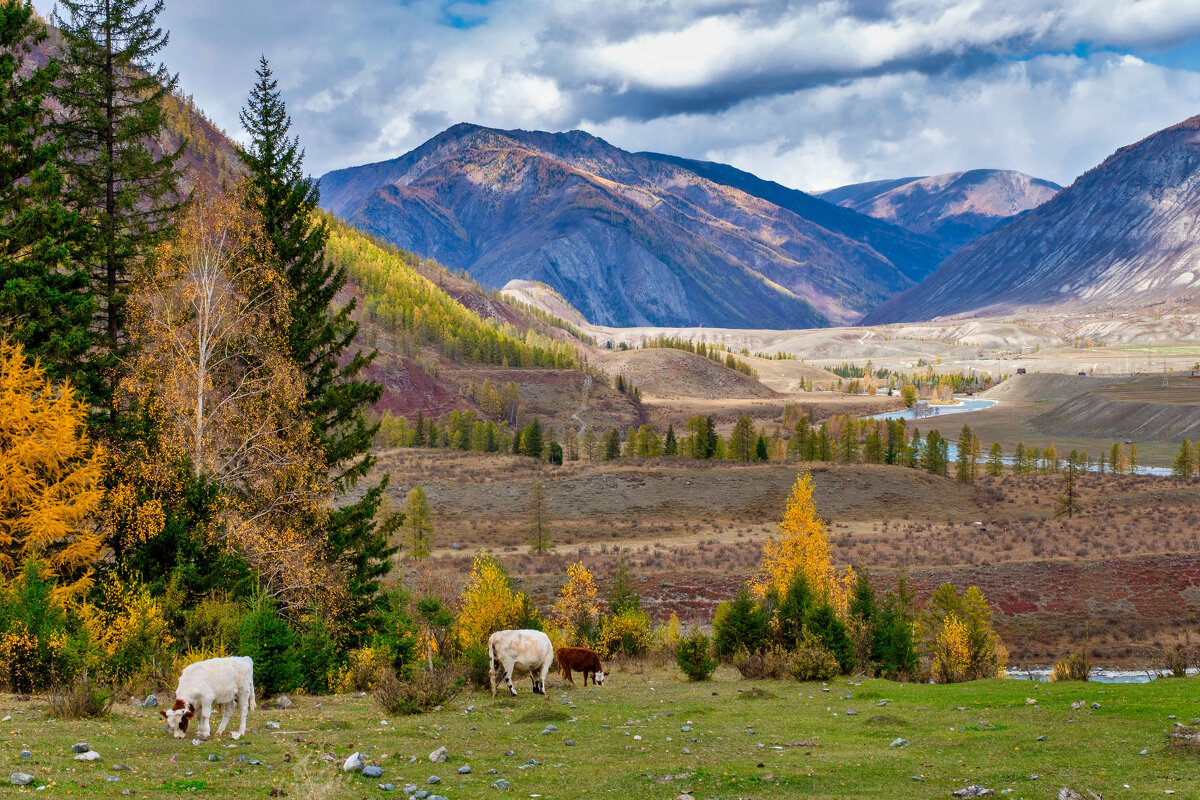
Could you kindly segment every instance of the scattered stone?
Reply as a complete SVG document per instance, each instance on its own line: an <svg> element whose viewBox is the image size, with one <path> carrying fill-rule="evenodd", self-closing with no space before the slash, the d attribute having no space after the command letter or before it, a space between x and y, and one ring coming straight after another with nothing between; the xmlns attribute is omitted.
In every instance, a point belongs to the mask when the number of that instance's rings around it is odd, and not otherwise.
<svg viewBox="0 0 1200 800"><path fill-rule="evenodd" d="M442 746L430 753L429 757L429 761L433 763L441 763L446 761L448 757L448 747Z"/></svg>
<svg viewBox="0 0 1200 800"><path fill-rule="evenodd" d="M690 749L686 747L684 747L680 752L684 755L690 755L691 753Z"/></svg>
<svg viewBox="0 0 1200 800"><path fill-rule="evenodd" d="M1142 749L1139 753L1139 755L1148 755L1148 749Z"/></svg>
<svg viewBox="0 0 1200 800"><path fill-rule="evenodd" d="M261 765L261 761L257 759L250 759L247 763L252 766L256 766Z"/></svg>
<svg viewBox="0 0 1200 800"><path fill-rule="evenodd" d="M407 795L412 795L419 789L415 784L409 783L403 787L402 791Z"/></svg>
<svg viewBox="0 0 1200 800"><path fill-rule="evenodd" d="M972 784L964 788L951 793L953 797L962 798L972 798L986 796L991 796L996 793L992 790L978 785Z"/></svg>
<svg viewBox="0 0 1200 800"><path fill-rule="evenodd" d="M571 747L575 746L575 740L571 739L568 739L564 742L565 746Z"/></svg>
<svg viewBox="0 0 1200 800"><path fill-rule="evenodd" d="M1099 703L1098 702L1094 702L1091 704L1091 708L1095 710L1099 710L1101 707Z"/></svg>
<svg viewBox="0 0 1200 800"><path fill-rule="evenodd" d="M689 732L693 729L688 725L683 725L685 726L681 726L681 732Z"/></svg>
<svg viewBox="0 0 1200 800"><path fill-rule="evenodd" d="M114 775L110 775L106 777L106 782L112 783L119 782L120 779Z"/></svg>
<svg viewBox="0 0 1200 800"><path fill-rule="evenodd" d="M75 760L91 762L96 761L101 759L101 755L95 751L90 750L74 756Z"/></svg>
<svg viewBox="0 0 1200 800"><path fill-rule="evenodd" d="M380 791L393 791L395 788L394 784L387 783L377 785Z"/></svg>
<svg viewBox="0 0 1200 800"><path fill-rule="evenodd" d="M416 800L426 800L426 798L429 798L431 793L425 789L419 789L411 795Z"/></svg>
<svg viewBox="0 0 1200 800"><path fill-rule="evenodd" d="M435 785L441 782L440 777L436 775L432 775L427 778L427 784L431 785Z"/></svg>
<svg viewBox="0 0 1200 800"><path fill-rule="evenodd" d="M31 751L27 750L21 750L19 756L22 759L31 759L32 755Z"/></svg>
<svg viewBox="0 0 1200 800"><path fill-rule="evenodd" d="M555 732L559 730L553 723L549 723L551 724L547 724L543 731L545 733Z"/></svg>
<svg viewBox="0 0 1200 800"><path fill-rule="evenodd" d="M693 796L689 794L685 793L680 793L674 800L694 800Z"/></svg>
<svg viewBox="0 0 1200 800"><path fill-rule="evenodd" d="M506 749L505 755L510 757L514 755L516 753L511 749L507 750Z"/></svg>
<svg viewBox="0 0 1200 800"><path fill-rule="evenodd" d="M857 715L857 712L854 710L848 710L844 713L848 716L852 716Z"/></svg>
<svg viewBox="0 0 1200 800"><path fill-rule="evenodd" d="M17 772L10 775L9 783L13 785L24 786L28 785L35 779L30 775L25 773Z"/></svg>
<svg viewBox="0 0 1200 800"><path fill-rule="evenodd" d="M72 744L72 752L77 754L86 753L91 749L89 744L84 742Z"/></svg>
<svg viewBox="0 0 1200 800"><path fill-rule="evenodd" d="M363 768L361 774L365 777L374 779L382 777L383 771L380 766L370 765Z"/></svg>
<svg viewBox="0 0 1200 800"><path fill-rule="evenodd" d="M640 741L642 739L641 735L634 735L633 738L634 740L638 740Z"/></svg>
<svg viewBox="0 0 1200 800"><path fill-rule="evenodd" d="M361 692L354 694L352 697L356 699L363 698L367 696L367 692Z"/></svg>
<svg viewBox="0 0 1200 800"><path fill-rule="evenodd" d="M1176 718L1176 715L1172 714L1173 715L1168 715L1168 719L1173 720L1177 719Z"/></svg>
<svg viewBox="0 0 1200 800"><path fill-rule="evenodd" d="M506 790L510 789L510 785L508 781L503 778L498 778L493 784L493 788L501 790Z"/></svg>
<svg viewBox="0 0 1200 800"><path fill-rule="evenodd" d="M498 774L498 770L494 768L491 768L487 771L489 775L494 775Z"/></svg>
<svg viewBox="0 0 1200 800"><path fill-rule="evenodd" d="M209 754L207 758L208 762L216 762L222 760L222 757L215 754Z"/></svg>
<svg viewBox="0 0 1200 800"><path fill-rule="evenodd" d="M1085 708L1085 702L1082 700L1078 700L1071 703L1071 710L1079 710Z"/></svg>
<svg viewBox="0 0 1200 800"><path fill-rule="evenodd" d="M279 709L290 709L294 707L294 703L287 695L281 695L274 699L274 706Z"/></svg>
<svg viewBox="0 0 1200 800"><path fill-rule="evenodd" d="M877 704L878 707L884 707L887 705L888 701L886 700L880 700Z"/></svg>
<svg viewBox="0 0 1200 800"><path fill-rule="evenodd" d="M343 772L359 771L365 766L360 753L356 751L349 756L345 761L343 765Z"/></svg>
<svg viewBox="0 0 1200 800"><path fill-rule="evenodd" d="M469 712L474 712L477 708L473 705L469 705L466 710Z"/></svg>
<svg viewBox="0 0 1200 800"><path fill-rule="evenodd" d="M909 745L906 739L898 737L889 744L889 747L905 747Z"/></svg>
<svg viewBox="0 0 1200 800"><path fill-rule="evenodd" d="M471 768L469 765L465 765L458 768L457 772L462 775L471 774Z"/></svg>
<svg viewBox="0 0 1200 800"><path fill-rule="evenodd" d="M141 704L141 707L146 708L152 708L157 707L158 703L157 695L150 693Z"/></svg>
<svg viewBox="0 0 1200 800"><path fill-rule="evenodd" d="M245 755L239 755L235 760L236 763L247 763L249 758Z"/></svg>
<svg viewBox="0 0 1200 800"><path fill-rule="evenodd" d="M272 730L277 730L281 729L281 723L273 721L270 721L265 724L265 728Z"/></svg>

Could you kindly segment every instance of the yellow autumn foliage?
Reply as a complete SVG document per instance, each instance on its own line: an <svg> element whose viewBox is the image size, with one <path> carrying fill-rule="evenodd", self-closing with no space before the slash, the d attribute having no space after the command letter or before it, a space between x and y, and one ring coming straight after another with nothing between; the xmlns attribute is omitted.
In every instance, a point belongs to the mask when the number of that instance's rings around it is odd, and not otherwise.
<svg viewBox="0 0 1200 800"><path fill-rule="evenodd" d="M567 646L584 645L585 634L593 628L599 617L598 591L593 575L580 561L569 566L567 571L568 577L567 582L560 588L557 601L550 613L551 620L564 631Z"/></svg>
<svg viewBox="0 0 1200 800"><path fill-rule="evenodd" d="M833 569L830 559L826 523L817 516L813 497L813 483L811 473L804 471L797 478L783 518L779 525L779 536L769 538L763 547L763 559L760 573L751 583L752 590L760 599L772 593L780 597L784 596L797 574L803 574L814 596L831 605L840 617L845 615L855 581L853 570L848 567L840 574Z"/></svg>
<svg viewBox="0 0 1200 800"><path fill-rule="evenodd" d="M935 638L932 671L934 681L938 683L950 683L961 682L967 679L967 674L970 663L970 650L967 627L955 614L950 614L944 619L942 628Z"/></svg>
<svg viewBox="0 0 1200 800"><path fill-rule="evenodd" d="M141 675L155 664L168 663L167 654L175 640L160 606L147 587L114 580L104 585L102 601L98 604L84 603L80 613L91 642L98 646L100 671L107 680L115 682L127 682Z"/></svg>
<svg viewBox="0 0 1200 800"><path fill-rule="evenodd" d="M90 444L84 428L87 409L67 382L55 387L37 362L27 362L20 345L0 339L0 578L11 579L28 559L35 557L45 562L56 578L59 597L81 597L93 584L93 566L102 556L103 538L90 519L102 496L99 485L103 452Z"/></svg>
<svg viewBox="0 0 1200 800"><path fill-rule="evenodd" d="M473 645L485 644L494 631L511 628L526 616L530 607L528 600L523 593L514 591L506 573L489 552L483 551L475 557L467 584L458 600L458 610L451 636L461 651Z"/></svg>

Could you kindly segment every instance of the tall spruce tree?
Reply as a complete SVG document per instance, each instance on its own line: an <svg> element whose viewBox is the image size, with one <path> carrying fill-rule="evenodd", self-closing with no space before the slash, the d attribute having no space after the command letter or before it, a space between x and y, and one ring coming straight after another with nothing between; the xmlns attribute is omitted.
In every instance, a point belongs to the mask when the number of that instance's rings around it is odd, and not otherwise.
<svg viewBox="0 0 1200 800"><path fill-rule="evenodd" d="M83 383L79 372L90 344L89 327L96 307L88 294L88 274L72 260L87 230L82 220L61 204L63 177L56 163L61 150L57 137L49 136L52 120L46 102L61 68L55 58L42 67L32 61L32 48L46 39L47 33L28 0L6 0L0 4L0 327L6 336L21 344L27 357L37 357L50 380L69 378L75 384Z"/></svg>
<svg viewBox="0 0 1200 800"><path fill-rule="evenodd" d="M366 422L364 409L381 398L382 386L359 377L376 355L351 349L359 327L353 319L354 300L337 309L333 301L348 279L345 271L324 259L329 227L318 215L319 186L302 172L304 153L297 137L289 136L291 120L265 56L256 71L257 79L239 119L251 137L248 145L237 152L249 171L249 204L260 217L275 257L286 277L292 294L286 340L290 355L306 377L306 406L338 493L343 495L369 472L375 461L369 449L378 426ZM355 631L364 634L381 608L379 580L391 569L389 559L397 550L389 541L399 522L398 516L378 517L389 479L385 475L379 484L366 490L358 501L334 508L326 523L330 558L347 565Z"/></svg>
<svg viewBox="0 0 1200 800"><path fill-rule="evenodd" d="M152 60L167 45L169 36L156 22L164 0L59 0L67 16L54 15L64 41L63 70L54 92L63 112L55 130L62 149L62 167L66 176L65 195L68 205L90 223L90 233L78 259L81 267L87 270L97 307L93 323L94 343L83 389L100 412L95 421L104 425L109 436L115 433L118 414L116 391L129 348L126 326L127 288L138 266L169 233L179 203L177 158L182 149L163 153L158 146L164 126L163 101L177 86L177 77Z"/></svg>

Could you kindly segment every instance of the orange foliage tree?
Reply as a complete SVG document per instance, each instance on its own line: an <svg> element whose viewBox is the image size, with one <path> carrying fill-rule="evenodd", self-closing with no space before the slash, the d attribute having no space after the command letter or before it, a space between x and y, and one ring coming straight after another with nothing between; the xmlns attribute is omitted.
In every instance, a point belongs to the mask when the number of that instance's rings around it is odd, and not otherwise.
<svg viewBox="0 0 1200 800"><path fill-rule="evenodd" d="M234 194L199 194L184 211L176 236L161 246L130 302L130 322L138 354L124 386L125 393L155 420L158 429L150 459L159 465L165 492L168 474L180 463L220 489L219 507L208 532L216 541L239 552L258 571L265 591L292 609L340 585L323 561L323 544L309 532L331 493L326 473L302 406L305 396L305 379L288 356L282 334L289 298L287 281L269 257L269 246L259 223Z"/></svg>
<svg viewBox="0 0 1200 800"><path fill-rule="evenodd" d="M779 525L779 537L770 537L763 547L763 559L759 575L750 584L759 598L772 594L783 598L797 574L803 574L814 596L831 605L840 616L845 614L855 579L852 569L848 567L840 574L833 569L830 559L826 523L817 516L813 496L813 483L811 473L803 470L797 478L783 518Z"/></svg>
<svg viewBox="0 0 1200 800"><path fill-rule="evenodd" d="M101 452L90 444L85 429L87 409L67 382L57 386L48 381L39 363L26 361L21 346L0 339L0 578L12 579L30 558L41 559L56 576L59 596L75 596L83 593L93 584L93 566L103 554L103 537L90 521L100 501Z"/></svg>

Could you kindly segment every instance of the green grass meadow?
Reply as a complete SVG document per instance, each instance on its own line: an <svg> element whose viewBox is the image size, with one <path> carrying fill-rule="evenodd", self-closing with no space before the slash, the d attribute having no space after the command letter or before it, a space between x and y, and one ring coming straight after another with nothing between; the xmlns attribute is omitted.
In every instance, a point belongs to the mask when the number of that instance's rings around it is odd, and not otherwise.
<svg viewBox="0 0 1200 800"><path fill-rule="evenodd" d="M1162 679L1149 684L1037 684L1006 679L948 686L899 684L878 680L821 684L742 680L725 667L709 683L685 683L674 670L634 667L597 689L563 686L551 679L548 698L530 694L526 680L517 699L476 692L460 694L441 711L413 717L387 717L369 697L295 697L296 708L253 712L244 740L177 741L166 734L157 711L119 704L104 721L49 720L44 701L0 697L4 751L3 793L82 798L140 796L268 797L273 789L295 798L403 798L402 786L410 782L451 799L490 797L589 798L599 796L670 799L685 791L699 798L942 798L972 782L1013 798L1053 798L1062 786L1094 791L1108 798L1162 797L1200 798L1200 745L1181 746L1164 734L1200 715L1200 679ZM341 762L356 749L385 770L381 780L342 774ZM74 761L70 745L86 740L103 758L94 764ZM35 776L34 783L23 789L7 785L8 774L19 770ZM429 753L444 744L450 751L447 763L428 764ZM492 787L501 776L512 785L508 792ZM391 793L377 788L384 781L396 785ZM425 783L434 773L442 779L436 787ZM32 750L33 759L19 759L21 749ZM888 746L900 736L908 746ZM549 722L559 730L542 733Z"/></svg>

